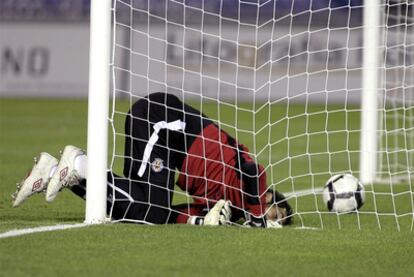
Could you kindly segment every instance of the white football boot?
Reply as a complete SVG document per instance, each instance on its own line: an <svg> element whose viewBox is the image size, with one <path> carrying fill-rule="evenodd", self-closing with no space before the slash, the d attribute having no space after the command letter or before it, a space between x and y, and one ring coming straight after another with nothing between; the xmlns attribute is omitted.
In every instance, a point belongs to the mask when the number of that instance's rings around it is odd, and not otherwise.
<svg viewBox="0 0 414 277"><path fill-rule="evenodd" d="M81 155L85 155L84 151L74 146L69 145L64 148L59 164L55 172L51 178L47 188L46 195L46 202L52 202L60 191L64 188L73 186L79 184L81 179L78 173L75 168L75 158Z"/></svg>
<svg viewBox="0 0 414 277"><path fill-rule="evenodd" d="M58 160L49 154L44 152L40 154L39 160L35 158L35 164L25 179L21 182L17 184L17 188L16 192L12 194L13 204L13 208L18 206L29 197L35 193L39 193L44 191L47 187L50 180L50 174L52 169L58 165Z"/></svg>

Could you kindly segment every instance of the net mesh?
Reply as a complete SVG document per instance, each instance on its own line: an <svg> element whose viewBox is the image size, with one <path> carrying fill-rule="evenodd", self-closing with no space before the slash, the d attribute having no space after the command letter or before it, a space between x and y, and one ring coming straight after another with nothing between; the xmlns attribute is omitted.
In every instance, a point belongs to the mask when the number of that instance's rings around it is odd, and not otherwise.
<svg viewBox="0 0 414 277"><path fill-rule="evenodd" d="M360 104L362 89L362 1L276 1L208 0L202 1L176 0L145 1L141 0L115 0L113 6L113 107L111 119L113 148L111 170L121 173L124 163L124 142L127 136L124 129L124 123L127 112L134 103L152 92L168 92L205 114L223 130L248 147L250 156L265 169L269 186L285 194L294 211L294 227L334 228L374 226L381 228L413 228L413 185L411 181L414 137L413 101L414 93L413 2L409 0L395 1L388 0L380 4L383 23L384 61L381 66L382 93L377 97L380 103L379 158L378 183L366 184L366 202L360 210L351 214L329 213L321 195L323 186L332 175L345 172L359 176ZM189 192L172 188L173 192L172 203L190 205L194 200ZM177 169L169 173L176 178L181 172ZM120 220L132 220L126 212ZM406 177L394 181L397 175Z"/></svg>
<svg viewBox="0 0 414 277"><path fill-rule="evenodd" d="M384 53L383 77L384 83L384 92L379 101L382 105L381 113L382 117L380 129L381 133L380 142L380 147L379 180L390 180L396 182L409 179L413 168L412 160L413 158L413 124L412 109L414 97L414 67L414 53L413 20L414 22L412 7L413 3L401 1L389 1L385 8L385 25L383 37L385 50Z"/></svg>

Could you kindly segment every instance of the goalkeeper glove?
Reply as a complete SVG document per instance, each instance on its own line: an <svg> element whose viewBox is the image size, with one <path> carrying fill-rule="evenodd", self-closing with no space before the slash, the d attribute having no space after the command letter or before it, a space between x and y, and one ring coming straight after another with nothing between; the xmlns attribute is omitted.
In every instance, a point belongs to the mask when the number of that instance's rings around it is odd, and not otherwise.
<svg viewBox="0 0 414 277"><path fill-rule="evenodd" d="M264 217L256 217L250 214L246 213L245 216L246 220L243 225L249 227L262 227L262 228L266 227L266 222Z"/></svg>
<svg viewBox="0 0 414 277"><path fill-rule="evenodd" d="M204 221L204 217L196 216L190 216L187 221L187 224L194 225L203 225Z"/></svg>
<svg viewBox="0 0 414 277"><path fill-rule="evenodd" d="M230 223L231 215L232 215L230 206L231 202L220 199L215 205L207 214L204 219L204 224L205 226L209 226L226 225L229 221Z"/></svg>
<svg viewBox="0 0 414 277"><path fill-rule="evenodd" d="M266 220L266 228L282 228L282 226L278 221L274 220L275 221L271 220Z"/></svg>
<svg viewBox="0 0 414 277"><path fill-rule="evenodd" d="M249 214L246 214L246 221L243 225L248 227L252 227L271 228L282 228L282 226L278 221L268 220L264 218L266 217L256 217Z"/></svg>

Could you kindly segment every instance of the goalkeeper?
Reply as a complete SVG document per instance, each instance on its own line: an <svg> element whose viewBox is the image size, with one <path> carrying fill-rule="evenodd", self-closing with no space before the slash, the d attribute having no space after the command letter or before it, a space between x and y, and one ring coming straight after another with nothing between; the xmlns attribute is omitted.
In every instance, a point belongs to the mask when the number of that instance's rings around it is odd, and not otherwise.
<svg viewBox="0 0 414 277"><path fill-rule="evenodd" d="M247 225L261 227L278 227L291 221L291 208L282 194L267 188L265 171L261 165L257 165L249 155L246 147L238 143L230 136L199 111L185 104L172 94L154 93L139 100L134 104L126 117L125 126L125 145L124 178L108 172L108 213L114 219L128 219L157 224L170 223L186 223L212 225L225 224L230 221L234 222L243 218ZM51 202L63 188L68 187L77 195L84 198L86 193L86 155L81 149L68 145L64 150L60 161L46 153L42 153L38 161L27 178L21 183L13 196L14 200L13 205L17 206L35 192L46 191L46 201ZM172 206L175 175L176 170L180 172L176 184L193 198L193 203L182 206Z"/></svg>

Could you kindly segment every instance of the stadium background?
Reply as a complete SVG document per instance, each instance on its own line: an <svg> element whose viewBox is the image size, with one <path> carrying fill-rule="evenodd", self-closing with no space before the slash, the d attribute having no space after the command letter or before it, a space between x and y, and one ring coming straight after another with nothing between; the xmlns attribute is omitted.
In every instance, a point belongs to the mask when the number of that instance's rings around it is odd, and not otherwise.
<svg viewBox="0 0 414 277"><path fill-rule="evenodd" d="M0 6L1 33L0 48L0 67L1 73L0 96L61 97L86 97L88 81L89 25L89 1L82 0L64 1L20 1L1 1ZM324 102L327 95L322 92L325 88L331 92L328 101L343 102L347 90L348 101L358 103L360 94L361 80L361 28L361 0L345 1L340 0L296 1L282 0L276 2L276 18L278 26L274 33L275 38L286 37L275 41L273 47L273 60L279 60L274 65L272 80L279 79L273 85L272 98L292 96L302 93L306 86L309 92L321 92L313 94L310 101ZM243 46L222 42L219 47L219 41L212 35L203 37L203 53L214 56L220 49L220 58L224 61L235 61L237 51L240 65L253 66L257 55L257 67L269 58L271 44L269 42L258 50L247 46L255 44L255 30L240 30L239 42L243 42ZM178 65L185 55L186 70L197 66L201 58L189 51L183 52L170 45L183 38L179 30L169 29L168 46L166 60L169 65ZM238 1L204 1L205 9L213 14L218 14L222 8L222 15L230 19L237 18ZM167 11L165 11L166 1L149 1L149 10L154 14L166 15L173 23L180 14L173 1L169 1ZM200 91L205 95L211 96L218 88L206 80L201 91L198 79L186 78L185 90ZM253 23L259 11L261 18L268 18L273 11L266 4L258 11L247 8L241 11L244 23ZM309 8L320 11L313 16L311 29L320 26L336 27L335 31L324 30L308 36L306 31L309 21L309 13L299 14ZM129 30L118 26L117 44L130 45L133 41L143 39L137 35L129 36ZM241 72L238 85L242 87L253 87L253 74L260 77L261 73L246 72ZM126 6L119 2L117 9L117 20L121 23L129 23L130 14ZM200 49L200 38L190 33L186 37L185 46L189 49ZM128 62L129 54L124 51L117 54L119 66L123 68L137 66ZM131 90L134 86L141 87L146 80L134 80L131 87L126 87L128 76L119 76L120 84L126 90ZM217 17L211 16L203 19L210 35L218 25ZM214 77L218 72L213 61L203 60L205 73ZM164 52L162 44L150 41L152 58L159 56ZM222 36L234 40L234 27L229 20L227 26L223 26ZM232 80L236 70L230 66L222 68L221 79ZM151 33L156 37L163 32L162 23L153 21ZM187 12L186 19L191 24L199 24L200 14ZM168 82L173 85L183 78L178 72L168 72L169 76ZM258 39L269 39L269 28L265 26L258 31ZM132 23L138 27L147 21L136 12ZM133 4L137 7L148 5L146 0L134 0ZM203 1L185 1L188 6L199 7ZM229 88L221 87L222 96L233 95ZM160 71L160 66L155 63L148 65L151 71ZM292 22L284 17L291 12L299 15L294 17ZM338 70L331 72L329 78L325 69L344 69L345 63L348 70ZM235 92L240 98L250 93L240 90ZM162 89L154 84L150 89L154 91ZM282 78L287 74L296 76L293 78ZM354 50L347 52L343 45ZM306 51L314 51L308 58ZM146 91L132 91L137 95ZM306 68L307 61L314 67ZM349 26L355 28L350 31L345 27ZM205 64L211 64L211 69Z"/></svg>

